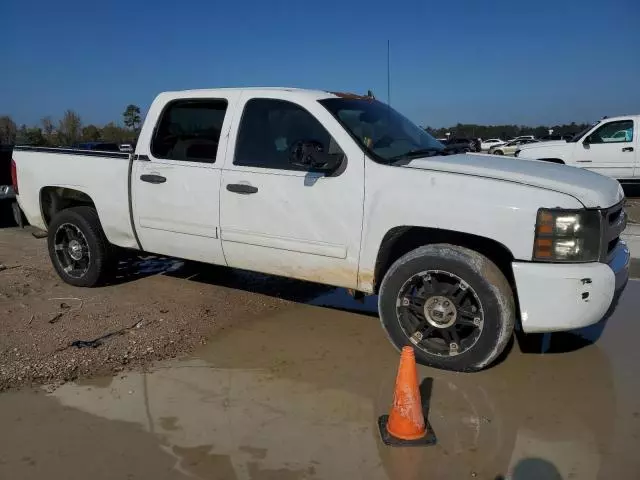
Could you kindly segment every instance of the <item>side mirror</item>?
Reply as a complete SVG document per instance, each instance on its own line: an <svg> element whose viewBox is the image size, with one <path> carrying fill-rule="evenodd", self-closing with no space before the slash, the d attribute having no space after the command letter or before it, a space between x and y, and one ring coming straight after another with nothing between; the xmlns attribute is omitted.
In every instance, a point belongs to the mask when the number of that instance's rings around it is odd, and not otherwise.
<svg viewBox="0 0 640 480"><path fill-rule="evenodd" d="M586 136L582 142L584 148L586 149L590 148L590 145L592 140L590 136Z"/></svg>
<svg viewBox="0 0 640 480"><path fill-rule="evenodd" d="M294 166L314 171L330 173L336 170L342 162L343 154L332 154L326 153L324 145L318 141L312 140L302 140L294 143L290 149L290 164Z"/></svg>

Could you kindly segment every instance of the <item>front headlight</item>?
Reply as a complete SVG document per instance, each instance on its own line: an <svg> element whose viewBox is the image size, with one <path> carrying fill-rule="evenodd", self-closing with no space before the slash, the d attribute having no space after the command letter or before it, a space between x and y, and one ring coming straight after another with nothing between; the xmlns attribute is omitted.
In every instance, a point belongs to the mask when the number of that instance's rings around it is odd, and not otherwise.
<svg viewBox="0 0 640 480"><path fill-rule="evenodd" d="M556 262L591 262L598 261L600 256L601 220L600 212L595 210L577 210L539 209L537 217L535 238L534 243L533 259L537 261Z"/></svg>

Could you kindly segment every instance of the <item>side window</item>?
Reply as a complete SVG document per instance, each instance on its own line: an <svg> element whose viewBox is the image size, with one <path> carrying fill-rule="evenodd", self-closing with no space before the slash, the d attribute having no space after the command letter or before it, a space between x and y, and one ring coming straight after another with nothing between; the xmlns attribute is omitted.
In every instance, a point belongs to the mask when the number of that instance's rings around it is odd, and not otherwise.
<svg viewBox="0 0 640 480"><path fill-rule="evenodd" d="M179 100L169 103L161 115L159 122L151 142L151 153L155 158L208 163L214 163L216 159L218 144L227 107L227 100L203 99L190 99L186 100Z"/></svg>
<svg viewBox="0 0 640 480"><path fill-rule="evenodd" d="M625 120L623 121L617 121L606 123L589 136L589 143L595 144L606 143L624 143L631 142L633 138L633 120Z"/></svg>
<svg viewBox="0 0 640 480"><path fill-rule="evenodd" d="M306 171L306 168L293 166L290 162L291 147L298 141L315 141L321 143L328 153L341 153L340 149L329 133L315 117L298 105L287 101L271 99L251 99L246 103L240 124L234 160L235 165L286 170L297 170Z"/></svg>

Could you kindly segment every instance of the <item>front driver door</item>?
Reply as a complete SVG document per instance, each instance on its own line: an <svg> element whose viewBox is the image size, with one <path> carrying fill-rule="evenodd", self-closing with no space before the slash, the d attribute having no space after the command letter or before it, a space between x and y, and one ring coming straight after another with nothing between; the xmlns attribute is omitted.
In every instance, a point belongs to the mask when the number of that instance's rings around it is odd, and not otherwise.
<svg viewBox="0 0 640 480"><path fill-rule="evenodd" d="M230 266L350 288L357 287L359 247L362 229L364 192L364 154L330 114L315 99L300 105L280 98L274 93L268 98L246 98L239 102L243 111L238 128L233 127L221 184L221 232L225 258ZM290 147L299 140L313 140L321 143L328 153L343 152L346 157L341 168L332 174L316 173L290 165Z"/></svg>
<svg viewBox="0 0 640 480"><path fill-rule="evenodd" d="M149 116L158 115L158 122L151 138L141 139L147 146L146 152L143 144L134 163L131 182L134 222L142 249L149 252L210 263L225 264L219 232L219 189L222 165L230 122L230 113L239 94L231 91L215 98L197 97L180 99L169 102L161 112L149 112Z"/></svg>
<svg viewBox="0 0 640 480"><path fill-rule="evenodd" d="M578 166L618 179L626 179L633 178L637 152L634 139L638 134L633 118L607 122L600 125L590 134L576 146L576 162Z"/></svg>

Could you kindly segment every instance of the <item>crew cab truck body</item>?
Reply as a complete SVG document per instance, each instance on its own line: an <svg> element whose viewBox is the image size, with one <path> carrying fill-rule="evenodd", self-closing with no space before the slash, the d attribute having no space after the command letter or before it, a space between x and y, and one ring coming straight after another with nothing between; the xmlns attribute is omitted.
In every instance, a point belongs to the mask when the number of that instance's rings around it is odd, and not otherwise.
<svg viewBox="0 0 640 480"><path fill-rule="evenodd" d="M105 280L114 261L114 246L318 282L378 295L382 325L395 347L413 344L420 362L454 370L478 370L490 364L505 347L518 320L526 333L575 329L601 320L627 282L629 251L619 237L626 224L622 190L616 181L594 173L559 165L484 155L447 155L442 144L395 111L370 97L291 89L215 89L159 94L149 110L134 154L71 151L18 147L14 154L20 203L31 224L49 231L48 246L53 265L64 280L76 286L94 286Z"/></svg>
<svg viewBox="0 0 640 480"><path fill-rule="evenodd" d="M570 165L587 169L617 179L623 184L640 183L640 115L632 115L607 118L598 122L568 141L558 141L524 145L515 153L515 157L540 160Z"/></svg>

